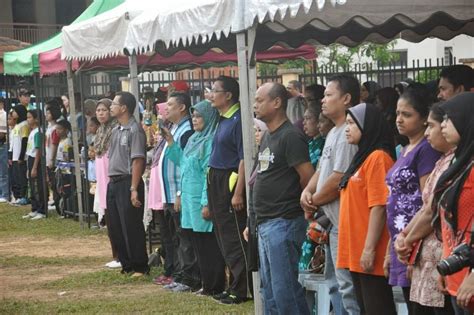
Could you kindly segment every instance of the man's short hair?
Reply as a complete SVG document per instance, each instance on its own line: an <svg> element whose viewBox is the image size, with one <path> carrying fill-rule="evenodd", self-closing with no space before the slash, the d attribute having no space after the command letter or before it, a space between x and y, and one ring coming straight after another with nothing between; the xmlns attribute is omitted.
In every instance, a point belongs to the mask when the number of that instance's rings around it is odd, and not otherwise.
<svg viewBox="0 0 474 315"><path fill-rule="evenodd" d="M292 80L287 83L290 84L296 89L297 89L300 93L302 89L302 85L301 82L300 82L296 80Z"/></svg>
<svg viewBox="0 0 474 315"><path fill-rule="evenodd" d="M19 90L19 95L18 93L19 98L21 96L25 96L30 97L31 95L30 91L26 89L23 88Z"/></svg>
<svg viewBox="0 0 474 315"><path fill-rule="evenodd" d="M136 107L136 99L134 95L132 93L128 92L118 92L117 91L116 96L119 96L119 99L120 105L125 105L129 114L133 115L134 112Z"/></svg>
<svg viewBox="0 0 474 315"><path fill-rule="evenodd" d="M333 81L338 83L338 88L342 94L350 94L351 98L350 105L351 107L360 103L360 84L358 80L354 77L350 75L344 74L339 74L341 75L336 75L329 78L328 83Z"/></svg>
<svg viewBox="0 0 474 315"><path fill-rule="evenodd" d="M444 78L456 89L462 85L465 91L470 91L474 84L474 70L470 66L464 65L453 65L443 69L440 74L440 78Z"/></svg>
<svg viewBox="0 0 474 315"><path fill-rule="evenodd" d="M184 104L188 113L191 106L191 100L189 94L181 92L174 92L170 94L169 98L175 98L178 104Z"/></svg>
<svg viewBox="0 0 474 315"><path fill-rule="evenodd" d="M321 101L324 97L325 86L317 84L313 84L305 87L305 92L311 94L314 100L318 100Z"/></svg>
<svg viewBox="0 0 474 315"><path fill-rule="evenodd" d="M240 95L240 91L239 84L236 79L226 76L220 76L215 80L221 82L223 87L224 91L228 92L232 94L232 102L235 103L239 102Z"/></svg>
<svg viewBox="0 0 474 315"><path fill-rule="evenodd" d="M282 103L282 108L286 111L288 103L288 100L291 96L287 90L282 84L274 82L271 82L271 87L268 93L269 96L272 100L279 97Z"/></svg>

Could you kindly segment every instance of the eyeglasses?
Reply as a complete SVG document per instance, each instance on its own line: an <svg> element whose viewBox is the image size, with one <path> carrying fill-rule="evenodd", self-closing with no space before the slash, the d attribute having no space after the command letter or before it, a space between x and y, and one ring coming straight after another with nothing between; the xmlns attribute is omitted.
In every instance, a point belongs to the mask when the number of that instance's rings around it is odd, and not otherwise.
<svg viewBox="0 0 474 315"><path fill-rule="evenodd" d="M213 89L209 91L212 93L227 92L226 90L219 90Z"/></svg>

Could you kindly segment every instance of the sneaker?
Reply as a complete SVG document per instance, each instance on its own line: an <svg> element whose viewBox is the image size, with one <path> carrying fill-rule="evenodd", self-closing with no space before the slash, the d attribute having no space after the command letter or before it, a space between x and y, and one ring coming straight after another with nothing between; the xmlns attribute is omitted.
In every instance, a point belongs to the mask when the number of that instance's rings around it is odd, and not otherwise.
<svg viewBox="0 0 474 315"><path fill-rule="evenodd" d="M56 206L54 205L48 205L48 211L55 211L56 210Z"/></svg>
<svg viewBox="0 0 474 315"><path fill-rule="evenodd" d="M5 198L0 198L0 203L6 203L9 201Z"/></svg>
<svg viewBox="0 0 474 315"><path fill-rule="evenodd" d="M224 291L223 292L216 294L212 296L213 298L213 299L217 300L221 301L220 300L225 298L229 296L230 294L228 292Z"/></svg>
<svg viewBox="0 0 474 315"><path fill-rule="evenodd" d="M21 198L17 200L16 200L14 204L14 205L23 206L28 204L28 202L27 198Z"/></svg>
<svg viewBox="0 0 474 315"><path fill-rule="evenodd" d="M220 303L229 305L234 304L239 304L247 301L249 299L245 298L242 298L234 295L230 295L220 300Z"/></svg>
<svg viewBox="0 0 474 315"><path fill-rule="evenodd" d="M105 267L112 269L114 269L121 268L122 266L120 262L115 260L113 260L105 264Z"/></svg>
<svg viewBox="0 0 474 315"><path fill-rule="evenodd" d="M163 288L169 290L171 290L180 284L176 282L172 282L169 284L164 286Z"/></svg>
<svg viewBox="0 0 474 315"><path fill-rule="evenodd" d="M24 219L29 219L34 217L38 214L37 212L33 212L33 211L21 217Z"/></svg>
<svg viewBox="0 0 474 315"><path fill-rule="evenodd" d="M171 289L171 291L176 292L189 292L191 291L191 287L188 286L184 284L178 283L175 287Z"/></svg>
<svg viewBox="0 0 474 315"><path fill-rule="evenodd" d="M34 217L31 218L31 220L37 220L46 218L46 215L41 213L37 213Z"/></svg>
<svg viewBox="0 0 474 315"><path fill-rule="evenodd" d="M137 272L135 272L131 274L131 278L140 278L145 276L145 273Z"/></svg>

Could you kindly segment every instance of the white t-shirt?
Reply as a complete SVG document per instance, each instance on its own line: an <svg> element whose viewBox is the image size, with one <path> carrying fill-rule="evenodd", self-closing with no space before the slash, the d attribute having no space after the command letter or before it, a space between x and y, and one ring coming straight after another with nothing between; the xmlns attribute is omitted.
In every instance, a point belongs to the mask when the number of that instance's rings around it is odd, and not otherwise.
<svg viewBox="0 0 474 315"><path fill-rule="evenodd" d="M344 173L349 166L354 156L358 149L356 145L349 144L346 139L345 134L346 123L341 126L332 128L328 134L319 163L319 177L317 185L317 191L321 190L328 178L333 172ZM321 206L326 215L334 226L338 227L339 211L339 197L337 199L325 205Z"/></svg>
<svg viewBox="0 0 474 315"><path fill-rule="evenodd" d="M37 146L39 143L39 138L38 140L39 134L38 135L39 130L38 127L37 127L30 132L28 139L27 147L26 151L26 155L30 157L36 157L37 147Z"/></svg>
<svg viewBox="0 0 474 315"><path fill-rule="evenodd" d="M53 124L49 123L47 128L45 136L46 136L46 165L52 165L54 164L52 160L52 149L53 145L51 137L53 132L55 129L56 124Z"/></svg>

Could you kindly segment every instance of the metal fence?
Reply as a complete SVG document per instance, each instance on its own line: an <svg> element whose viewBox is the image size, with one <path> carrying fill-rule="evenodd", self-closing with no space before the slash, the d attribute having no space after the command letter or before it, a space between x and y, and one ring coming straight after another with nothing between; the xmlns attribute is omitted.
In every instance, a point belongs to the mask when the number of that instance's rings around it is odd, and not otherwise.
<svg viewBox="0 0 474 315"><path fill-rule="evenodd" d="M40 41L48 38L54 34L58 33L64 25L54 24L43 24L21 23L0 23L0 37L7 37L11 38L27 43L36 43Z"/></svg>
<svg viewBox="0 0 474 315"><path fill-rule="evenodd" d="M303 73L298 76L304 86L316 83L325 85L330 77L337 74L345 73L353 75L358 78L361 83L370 80L378 82L382 87L393 86L397 83L408 78L422 82L426 82L437 79L441 70L446 66L443 59L429 60L431 59L413 61L411 64L403 63L396 63L385 65L378 63L362 63L349 66L328 65L320 66L310 65L304 69ZM238 78L237 71L226 68L212 69L186 70L176 72L144 72L139 74L139 89L142 93L148 87L156 91L161 87L168 86L173 80L185 80L190 87L193 103L203 98L202 94L205 87L210 87L219 75L227 75ZM129 76L127 71L115 71L113 72L98 72L92 73L86 72L75 77L75 83L76 91L82 91L83 98L99 98L103 96L109 91L121 91L121 79ZM57 96L67 93L66 74L60 74L55 76L45 77L40 80L41 94L46 98ZM257 80L258 86L269 81L282 83L283 79L276 71L271 73L259 73ZM9 81L18 82L26 78L16 78ZM15 88L15 83L11 83L10 87ZM456 63L455 57L452 63Z"/></svg>

